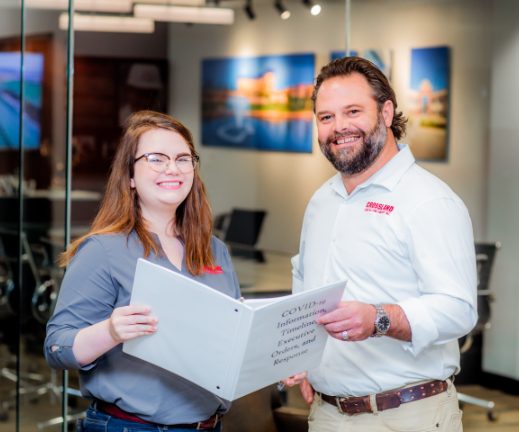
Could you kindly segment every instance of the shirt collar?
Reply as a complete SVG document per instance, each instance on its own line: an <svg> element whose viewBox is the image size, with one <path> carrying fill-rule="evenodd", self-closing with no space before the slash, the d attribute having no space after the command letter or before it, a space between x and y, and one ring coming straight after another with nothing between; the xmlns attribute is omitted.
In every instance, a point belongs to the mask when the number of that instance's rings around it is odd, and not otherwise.
<svg viewBox="0 0 519 432"><path fill-rule="evenodd" d="M358 186L355 190L366 188L370 186L382 186L391 191L398 183L406 171L415 163L415 159L408 145L404 144L398 144L398 153L379 170L364 182ZM332 189L340 195L347 199L348 195L345 189L341 174L338 173L330 179L329 183Z"/></svg>

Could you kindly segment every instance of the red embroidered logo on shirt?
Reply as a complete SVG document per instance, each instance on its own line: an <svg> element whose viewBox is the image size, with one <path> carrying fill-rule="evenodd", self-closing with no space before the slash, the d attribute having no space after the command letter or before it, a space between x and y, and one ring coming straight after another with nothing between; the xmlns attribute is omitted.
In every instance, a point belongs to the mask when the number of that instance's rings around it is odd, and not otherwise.
<svg viewBox="0 0 519 432"><path fill-rule="evenodd" d="M368 202L367 202L364 210L367 212L373 212L378 213L385 214L389 215L394 209L394 206L370 201Z"/></svg>
<svg viewBox="0 0 519 432"><path fill-rule="evenodd" d="M204 270L204 273L209 274L223 274L224 272L221 266L217 266L211 267L205 266L203 270Z"/></svg>

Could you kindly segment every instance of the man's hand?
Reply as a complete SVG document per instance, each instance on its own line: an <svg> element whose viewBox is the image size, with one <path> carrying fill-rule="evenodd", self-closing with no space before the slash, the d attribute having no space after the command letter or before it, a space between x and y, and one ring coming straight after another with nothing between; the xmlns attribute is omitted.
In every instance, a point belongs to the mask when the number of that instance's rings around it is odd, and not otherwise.
<svg viewBox="0 0 519 432"><path fill-rule="evenodd" d="M353 301L340 302L336 309L328 313L317 318L316 322L322 325L332 337L344 341L359 341L364 340L371 336L375 329L374 325L376 317L376 307L370 304ZM389 330L386 336L405 341L412 341L412 331L408 320L402 308L396 304L384 304L383 308L388 315L391 323ZM346 339L344 332L348 333Z"/></svg>
<svg viewBox="0 0 519 432"><path fill-rule="evenodd" d="M374 331L374 324L376 316L376 310L374 306L370 304L353 301L340 302L336 309L319 317L316 321L323 326L332 337L341 340L345 340L342 332L347 331L347 341L360 341L366 339L372 335Z"/></svg>
<svg viewBox="0 0 519 432"><path fill-rule="evenodd" d="M300 384L300 388L301 394L306 403L310 405L313 401L315 392L308 380L304 379Z"/></svg>
<svg viewBox="0 0 519 432"><path fill-rule="evenodd" d="M307 376L307 372L303 372L291 376L282 381L284 385L291 387L300 384L305 380Z"/></svg>
<svg viewBox="0 0 519 432"><path fill-rule="evenodd" d="M307 372L303 372L291 376L286 379L282 381L285 385L291 387L295 385L299 385L302 396L306 403L310 404L313 402L314 394L314 390L311 385L306 378L307 376Z"/></svg>
<svg viewBox="0 0 519 432"><path fill-rule="evenodd" d="M140 336L152 334L157 331L157 318L149 315L151 309L147 306L133 305L115 308L109 320L108 327L110 335L116 343L120 343Z"/></svg>

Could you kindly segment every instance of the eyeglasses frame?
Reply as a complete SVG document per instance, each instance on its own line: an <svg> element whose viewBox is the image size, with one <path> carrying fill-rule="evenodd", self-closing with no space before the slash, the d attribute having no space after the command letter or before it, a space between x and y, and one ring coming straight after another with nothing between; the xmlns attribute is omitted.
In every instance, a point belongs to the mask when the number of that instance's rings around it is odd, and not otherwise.
<svg viewBox="0 0 519 432"><path fill-rule="evenodd" d="M179 168L176 162L179 157L183 157L187 156L192 157L193 173L200 161L200 157L196 154L183 154L178 156L174 159L167 155L163 153L159 152L148 152L150 153L145 153L138 157L134 159L133 164L144 158L145 158L148 163L148 157L151 155L158 155L165 156L168 160L166 167L163 171L156 171L150 164L149 166L153 171L162 173L166 171L168 166L173 162L179 171L182 172ZM187 172L182 174L188 174Z"/></svg>

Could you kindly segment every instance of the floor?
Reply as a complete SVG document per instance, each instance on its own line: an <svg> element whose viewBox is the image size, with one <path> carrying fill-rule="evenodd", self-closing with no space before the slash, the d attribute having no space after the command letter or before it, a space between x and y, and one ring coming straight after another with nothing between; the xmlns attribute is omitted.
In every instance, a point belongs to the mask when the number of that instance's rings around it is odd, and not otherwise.
<svg viewBox="0 0 519 432"><path fill-rule="evenodd" d="M458 391L474 396L494 401L496 406L495 411L497 419L493 422L488 422L485 410L476 406L466 405L463 410L464 412L463 420L464 430L467 432L484 432L488 431L503 432L519 432L519 396L514 396L503 393L497 390L486 389L476 385L469 386L459 386Z"/></svg>

